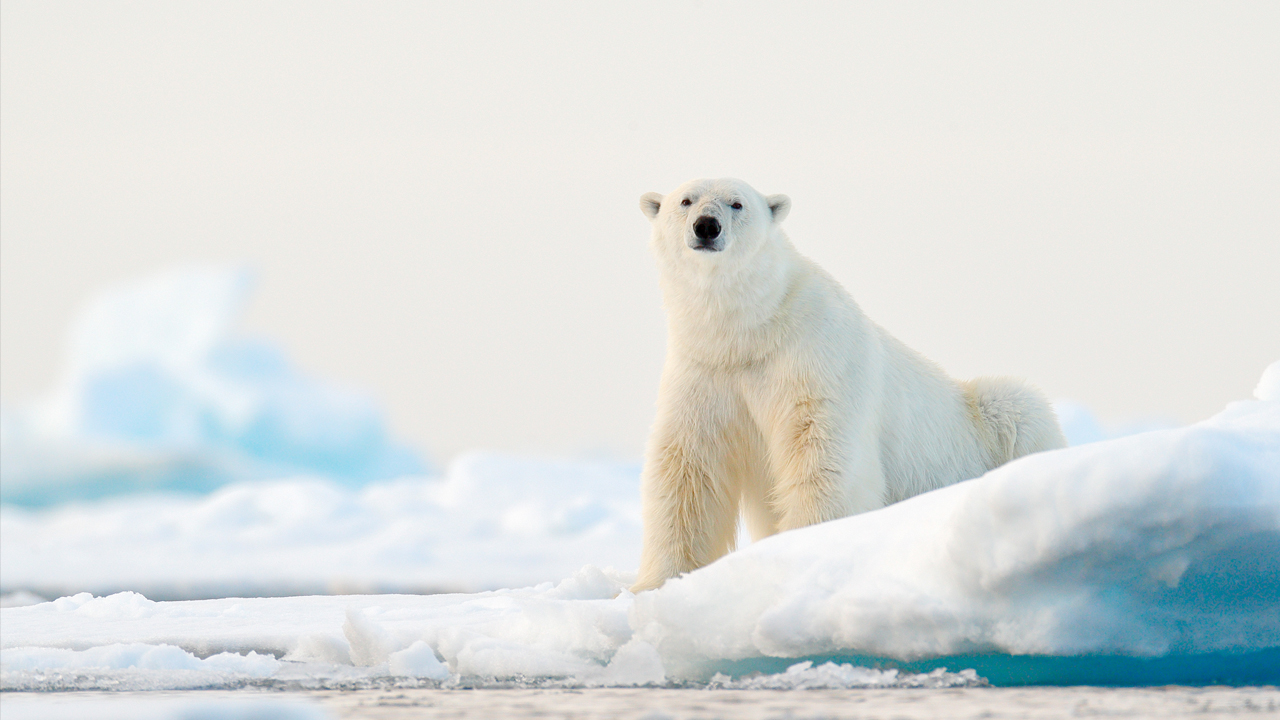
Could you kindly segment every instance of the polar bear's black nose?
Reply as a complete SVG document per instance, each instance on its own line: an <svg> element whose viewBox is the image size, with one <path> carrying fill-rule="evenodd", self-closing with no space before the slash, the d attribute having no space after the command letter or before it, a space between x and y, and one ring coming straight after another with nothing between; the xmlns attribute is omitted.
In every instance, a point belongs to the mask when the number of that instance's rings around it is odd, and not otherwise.
<svg viewBox="0 0 1280 720"><path fill-rule="evenodd" d="M694 228L697 238L704 241L708 240L712 240L718 237L721 231L721 226L716 218L708 216L701 216L695 223Z"/></svg>

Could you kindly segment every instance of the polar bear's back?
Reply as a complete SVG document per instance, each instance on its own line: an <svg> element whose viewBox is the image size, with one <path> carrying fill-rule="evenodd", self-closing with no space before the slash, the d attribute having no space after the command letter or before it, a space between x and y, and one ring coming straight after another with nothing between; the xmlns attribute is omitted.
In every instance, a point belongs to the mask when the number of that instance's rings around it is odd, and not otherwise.
<svg viewBox="0 0 1280 720"><path fill-rule="evenodd" d="M1016 378L988 377L960 383L947 375L941 368L879 328L887 359L882 412L881 459L886 481L886 502L890 503L974 477L1024 454L1062 447L1066 444L1050 404L1038 390Z"/></svg>
<svg viewBox="0 0 1280 720"><path fill-rule="evenodd" d="M982 474L986 470L987 454L980 441L962 388L937 366L877 326L880 333L885 355L881 410L880 457L885 479L885 503L896 502L918 494Z"/></svg>

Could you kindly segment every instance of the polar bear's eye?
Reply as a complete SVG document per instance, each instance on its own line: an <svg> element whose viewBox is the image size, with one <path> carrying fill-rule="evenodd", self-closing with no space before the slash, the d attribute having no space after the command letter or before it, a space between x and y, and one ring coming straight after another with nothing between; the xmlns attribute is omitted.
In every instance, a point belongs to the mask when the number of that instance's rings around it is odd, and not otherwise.
<svg viewBox="0 0 1280 720"><path fill-rule="evenodd" d="M691 205L691 200L688 198L686 198L681 201L681 205L683 206L687 206Z"/></svg>
<svg viewBox="0 0 1280 720"><path fill-rule="evenodd" d="M734 202L731 206L733 209L738 210L742 209L743 206L741 202Z"/></svg>

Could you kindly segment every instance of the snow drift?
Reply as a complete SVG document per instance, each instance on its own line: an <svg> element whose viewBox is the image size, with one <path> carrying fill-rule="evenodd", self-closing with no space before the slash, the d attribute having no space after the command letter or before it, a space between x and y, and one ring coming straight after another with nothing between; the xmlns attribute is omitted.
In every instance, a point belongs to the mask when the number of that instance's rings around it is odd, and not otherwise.
<svg viewBox="0 0 1280 720"><path fill-rule="evenodd" d="M542 681L614 685L710 682L743 686L927 682L972 682L976 676L940 671L971 669L995 683L1280 683L1280 401L1264 381L1255 401L1236 403L1204 423L1029 456L974 479L878 511L773 536L638 597L626 592L629 574L586 568L562 583L468 595L311 597L156 603L132 593L96 599L86 594L28 607L3 609L4 686L37 688L66 677L52 672L72 661L29 648L57 648L82 652L113 645L170 645L201 659L224 653L271 655L281 663L263 682L331 682L327 678L400 676L418 682ZM903 673L888 680L858 667Z"/></svg>
<svg viewBox="0 0 1280 720"><path fill-rule="evenodd" d="M367 396L306 377L293 368L271 344L238 335L235 331L253 284L245 270L198 267L172 271L108 292L91 303L74 324L69 339L69 355L63 378L52 396L29 412L5 411L0 432L0 501L35 506L145 490L208 491L230 481L310 473L352 483L422 472L423 466L413 451L389 441L379 407Z"/></svg>
<svg viewBox="0 0 1280 720"><path fill-rule="evenodd" d="M639 466L606 462L558 461L478 453L459 457L440 478L403 478L350 489L316 477L233 484L205 496L134 496L42 509L0 507L0 591L33 591L47 597L89 591L100 595L130 589L157 599L191 599L240 595L469 591L535 584L568 576L588 561L625 568L634 564L640 548Z"/></svg>

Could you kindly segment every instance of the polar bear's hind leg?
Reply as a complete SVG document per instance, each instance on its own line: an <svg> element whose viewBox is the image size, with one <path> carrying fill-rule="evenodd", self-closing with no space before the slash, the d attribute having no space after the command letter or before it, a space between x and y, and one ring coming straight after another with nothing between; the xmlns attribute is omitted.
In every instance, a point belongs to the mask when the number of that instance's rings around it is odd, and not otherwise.
<svg viewBox="0 0 1280 720"><path fill-rule="evenodd" d="M991 468L1016 458L1035 452L1066 447L1066 442L1051 404L1038 390L1019 379L1006 377L980 377L962 384L981 437L989 454Z"/></svg>

